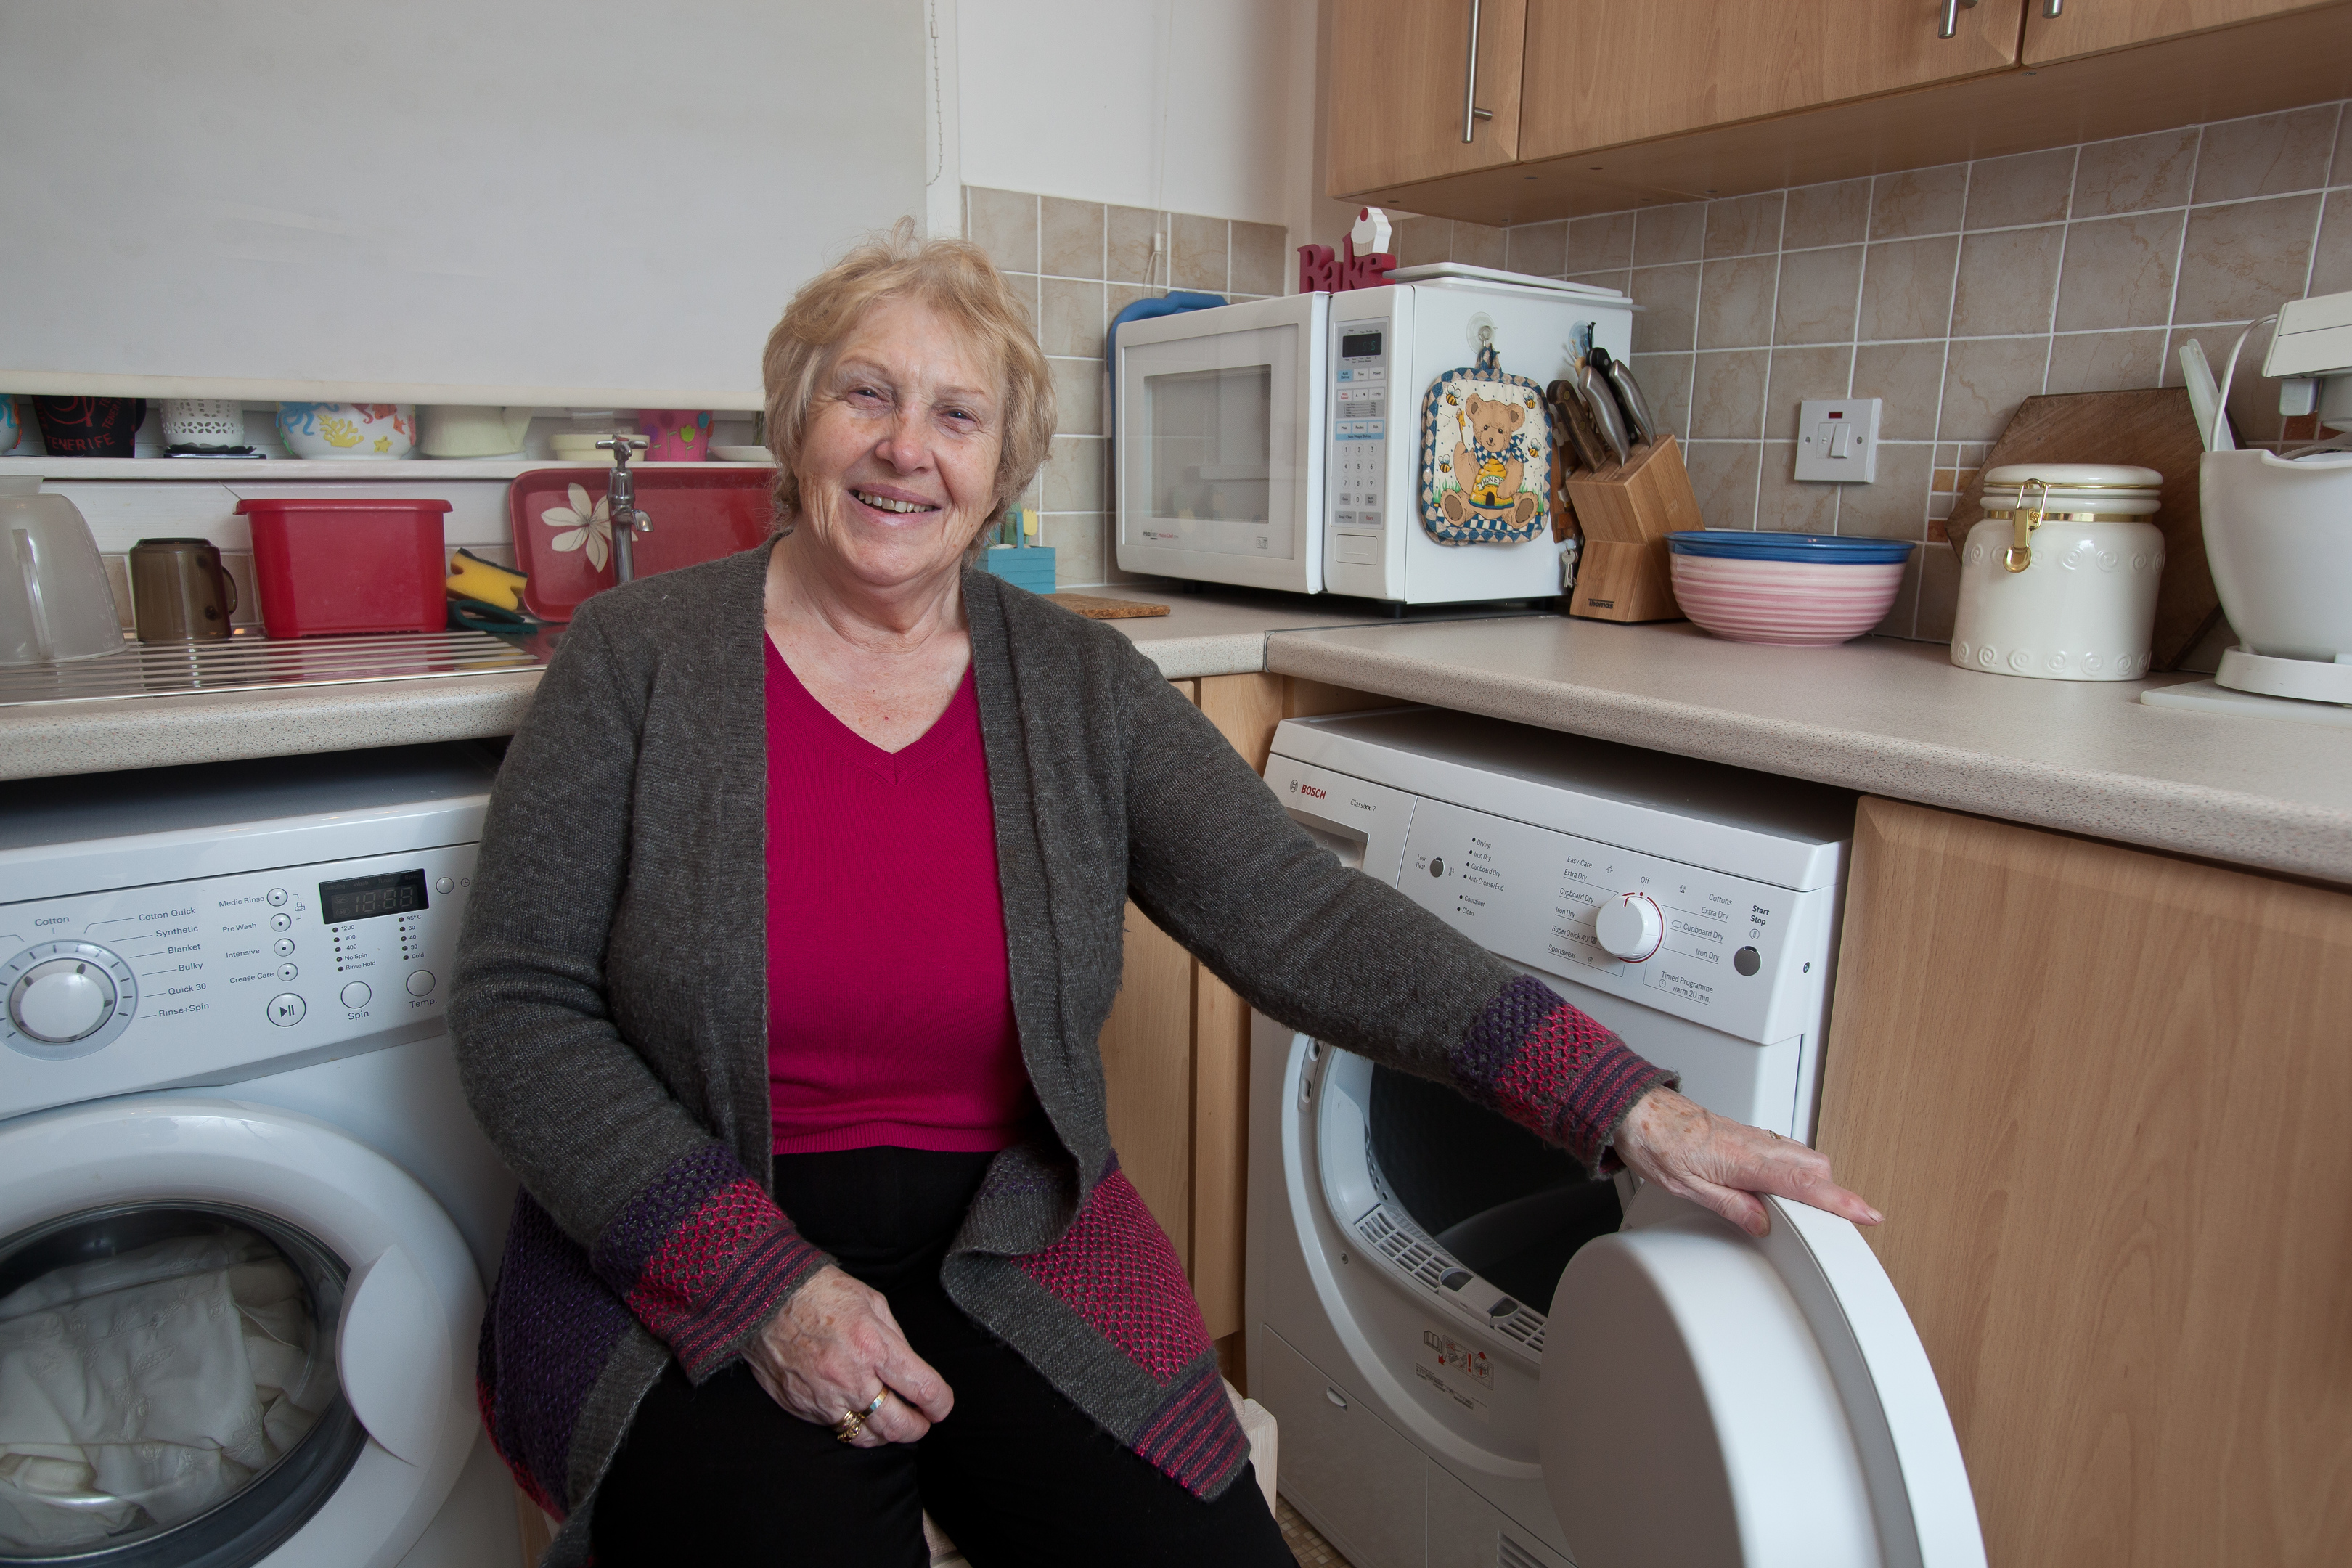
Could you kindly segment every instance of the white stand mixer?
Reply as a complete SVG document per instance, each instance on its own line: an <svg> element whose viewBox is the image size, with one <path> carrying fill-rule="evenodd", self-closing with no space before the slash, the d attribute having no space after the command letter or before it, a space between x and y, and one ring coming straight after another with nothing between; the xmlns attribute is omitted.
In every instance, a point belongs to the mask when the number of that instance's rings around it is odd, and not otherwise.
<svg viewBox="0 0 2352 1568"><path fill-rule="evenodd" d="M2242 642L2224 654L2214 680L2145 691L2141 700L2150 705L2217 710L2352 727L2352 451L2321 451L2292 460L2264 450L2228 450L2217 437L2200 461L2200 504L2207 556L2222 608ZM2352 291L2288 303L2283 310L2263 374L2283 380L2281 412L2292 416L2315 414L2334 432L2352 431Z"/></svg>

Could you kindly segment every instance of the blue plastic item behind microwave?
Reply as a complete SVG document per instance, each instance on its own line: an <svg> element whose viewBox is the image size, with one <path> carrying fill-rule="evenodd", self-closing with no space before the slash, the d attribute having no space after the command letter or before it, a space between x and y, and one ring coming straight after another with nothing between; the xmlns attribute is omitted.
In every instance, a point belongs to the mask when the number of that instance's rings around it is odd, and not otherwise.
<svg viewBox="0 0 2352 1568"><path fill-rule="evenodd" d="M1667 536L1670 549L1674 553L1708 557L1837 564L1891 563L1906 561L1915 545L1910 542L1873 538L1810 535L1724 530L1675 531Z"/></svg>

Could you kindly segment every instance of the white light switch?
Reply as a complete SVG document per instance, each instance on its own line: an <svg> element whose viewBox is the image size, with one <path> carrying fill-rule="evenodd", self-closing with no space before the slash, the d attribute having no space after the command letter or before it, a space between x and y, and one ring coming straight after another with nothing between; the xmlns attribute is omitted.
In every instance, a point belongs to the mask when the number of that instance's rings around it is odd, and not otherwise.
<svg viewBox="0 0 2352 1568"><path fill-rule="evenodd" d="M1794 477L1800 480L1867 483L1874 480L1881 399L1805 400L1801 405Z"/></svg>

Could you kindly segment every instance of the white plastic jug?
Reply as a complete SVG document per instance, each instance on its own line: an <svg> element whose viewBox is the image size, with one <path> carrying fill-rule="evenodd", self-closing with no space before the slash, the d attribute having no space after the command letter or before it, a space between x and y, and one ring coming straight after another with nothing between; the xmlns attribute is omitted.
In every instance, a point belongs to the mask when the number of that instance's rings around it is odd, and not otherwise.
<svg viewBox="0 0 2352 1568"><path fill-rule="evenodd" d="M123 632L97 544L81 513L66 496L40 493L38 479L0 479L0 663L23 664L85 658L120 651L125 647Z"/></svg>

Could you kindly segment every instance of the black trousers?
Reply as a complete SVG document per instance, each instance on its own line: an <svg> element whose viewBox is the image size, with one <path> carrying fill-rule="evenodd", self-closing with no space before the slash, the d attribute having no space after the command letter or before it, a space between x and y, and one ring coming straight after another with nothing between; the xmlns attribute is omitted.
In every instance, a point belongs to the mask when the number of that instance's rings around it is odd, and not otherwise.
<svg viewBox="0 0 2352 1568"><path fill-rule="evenodd" d="M597 1568L694 1562L905 1568L928 1564L919 1520L926 1508L977 1568L1116 1563L1171 1568L1294 1568L1253 1473L1245 1470L1215 1502L1203 1502L1115 1441L1016 1354L955 1308L940 1283L940 1265L990 1156L871 1148L776 1160L777 1200L805 1235L886 1299L914 1349L948 1381L955 1408L919 1443L856 1449L776 1405L740 1363L694 1389L673 1366L642 1403L594 1500L592 1537Z"/></svg>

